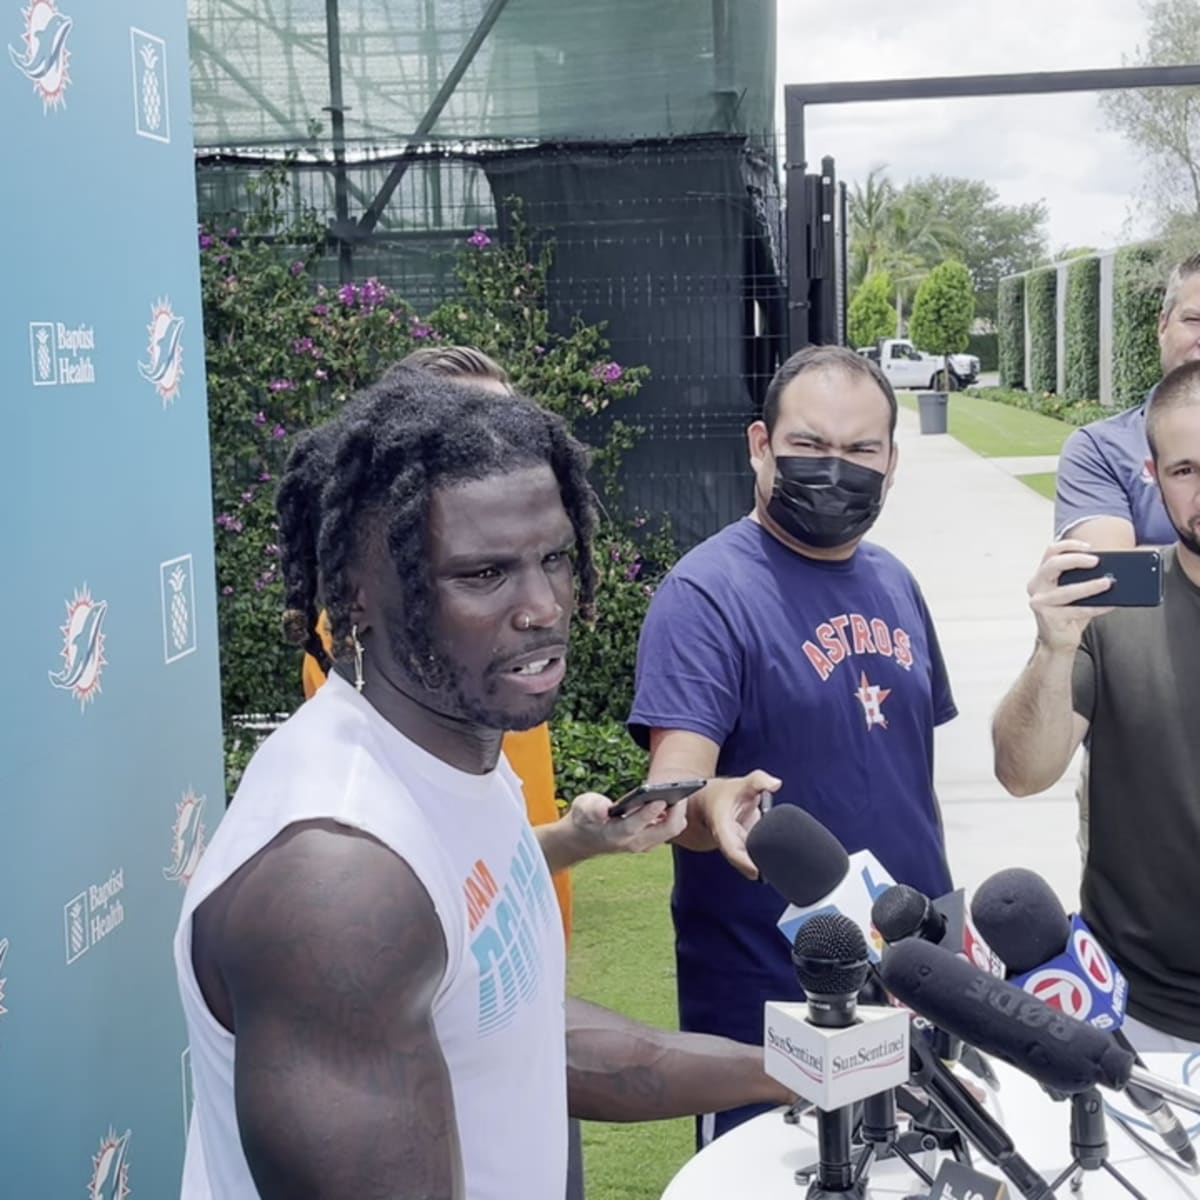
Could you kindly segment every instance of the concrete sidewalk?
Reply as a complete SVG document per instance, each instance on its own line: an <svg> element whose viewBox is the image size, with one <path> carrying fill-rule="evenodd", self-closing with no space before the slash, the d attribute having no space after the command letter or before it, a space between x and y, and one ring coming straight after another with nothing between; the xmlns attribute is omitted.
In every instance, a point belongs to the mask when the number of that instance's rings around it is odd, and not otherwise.
<svg viewBox="0 0 1200 1200"><path fill-rule="evenodd" d="M1003 866L1027 866L1050 880L1069 911L1077 907L1080 862L1074 792L1078 761L1056 787L1032 799L1011 798L993 777L990 726L992 713L1033 649L1034 623L1025 588L1052 536L1052 504L1005 471L946 435L920 435L917 415L901 407L897 434L900 456L895 483L870 538L892 551L912 569L926 596L938 630L960 716L938 731L936 768L939 794L945 815L950 861L956 884L970 888Z"/></svg>

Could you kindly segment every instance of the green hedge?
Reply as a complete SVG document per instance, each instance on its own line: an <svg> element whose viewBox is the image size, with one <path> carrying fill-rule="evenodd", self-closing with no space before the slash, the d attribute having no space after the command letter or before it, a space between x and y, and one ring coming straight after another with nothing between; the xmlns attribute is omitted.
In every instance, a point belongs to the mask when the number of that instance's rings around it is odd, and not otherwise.
<svg viewBox="0 0 1200 1200"><path fill-rule="evenodd" d="M1159 379L1161 370L1157 331L1162 292L1158 252L1147 246L1125 247L1116 253L1114 267L1113 326L1113 397L1116 408L1124 408L1140 401L1144 395Z"/></svg>
<svg viewBox="0 0 1200 1200"><path fill-rule="evenodd" d="M998 333L971 334L969 339L968 352L980 358L980 372L989 372L998 370L999 349L998 344Z"/></svg>
<svg viewBox="0 0 1200 1200"><path fill-rule="evenodd" d="M1074 426L1081 426L1112 415L1114 410L1105 407L1093 400L1069 400L1063 397L1000 387L996 388L970 388L966 394L976 396L982 399L1037 413Z"/></svg>
<svg viewBox="0 0 1200 1200"><path fill-rule="evenodd" d="M1088 400L1100 395L1100 260L1095 258L1082 258L1069 265L1067 279L1065 326L1065 376L1064 397L1070 401Z"/></svg>
<svg viewBox="0 0 1200 1200"><path fill-rule="evenodd" d="M1052 393L1057 391L1057 332L1056 328L1057 272L1053 267L1029 273L1026 284L1029 319L1030 359L1030 377L1027 383L1028 389L1035 392Z"/></svg>
<svg viewBox="0 0 1200 1200"><path fill-rule="evenodd" d="M584 791L595 791L615 799L645 780L648 765L648 754L637 746L623 724L617 721L587 722L556 715L550 721L557 794L567 802Z"/></svg>
<svg viewBox="0 0 1200 1200"><path fill-rule="evenodd" d="M1025 281L1023 275L1001 279L998 292L998 365L1001 386L1017 388L1024 386L1025 362L1025 340L1024 321Z"/></svg>

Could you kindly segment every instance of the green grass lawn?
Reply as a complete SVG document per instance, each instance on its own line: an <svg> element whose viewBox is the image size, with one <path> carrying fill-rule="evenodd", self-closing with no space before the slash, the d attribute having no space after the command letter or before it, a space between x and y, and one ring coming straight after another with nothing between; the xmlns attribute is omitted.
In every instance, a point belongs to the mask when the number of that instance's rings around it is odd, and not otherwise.
<svg viewBox="0 0 1200 1200"><path fill-rule="evenodd" d="M1057 455L1073 427L1063 422L1012 406L961 393L952 393L949 403L948 431L950 435L984 457L1016 457ZM901 404L914 411L918 409L917 396L907 393L900 396Z"/></svg>
<svg viewBox="0 0 1200 1200"><path fill-rule="evenodd" d="M665 1028L677 1029L672 922L669 910L672 869L670 852L663 847L644 855L615 855L586 862L574 869L575 922L569 961L569 993L602 1004L630 1017ZM676 1171L694 1152L694 1123L689 1119L666 1122L610 1125L589 1122L583 1126L587 1200L657 1200Z"/></svg>
<svg viewBox="0 0 1200 1200"><path fill-rule="evenodd" d="M1012 406L961 393L953 393L949 400L948 433L983 457L1003 458L1058 455L1073 427L1064 422ZM1051 472L1017 476L1021 481L1052 502L1055 495L1056 473ZM898 398L903 406L913 411L918 411L917 397L911 393L900 393Z"/></svg>

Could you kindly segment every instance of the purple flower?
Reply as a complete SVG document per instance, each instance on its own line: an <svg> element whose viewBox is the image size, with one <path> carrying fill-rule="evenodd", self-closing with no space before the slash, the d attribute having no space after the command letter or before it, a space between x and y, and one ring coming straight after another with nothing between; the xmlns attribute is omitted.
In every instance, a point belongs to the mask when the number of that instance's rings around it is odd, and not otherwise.
<svg viewBox="0 0 1200 1200"><path fill-rule="evenodd" d="M255 581L255 590L260 593L265 590L266 584L261 578Z"/></svg>
<svg viewBox="0 0 1200 1200"><path fill-rule="evenodd" d="M624 369L617 362L610 362L606 364L597 364L592 370L591 374L595 379L610 383L618 382L624 374Z"/></svg>
<svg viewBox="0 0 1200 1200"><path fill-rule="evenodd" d="M234 239L239 236L239 232L237 228L229 228L227 236L230 239Z"/></svg>
<svg viewBox="0 0 1200 1200"><path fill-rule="evenodd" d="M328 377L328 372L323 369L319 368L314 371L315 377L318 381L325 381Z"/></svg>
<svg viewBox="0 0 1200 1200"><path fill-rule="evenodd" d="M293 344L293 352L299 355L303 355L312 353L314 349L313 339L309 337L296 339Z"/></svg>
<svg viewBox="0 0 1200 1200"><path fill-rule="evenodd" d="M432 336L433 332L431 327L414 318L411 332L414 339L419 340L427 340Z"/></svg>
<svg viewBox="0 0 1200 1200"><path fill-rule="evenodd" d="M373 310L384 302L390 294L388 288L373 277L367 280L360 290L363 307L369 311Z"/></svg>
<svg viewBox="0 0 1200 1200"><path fill-rule="evenodd" d="M223 254L216 256L215 261L218 265L226 265L230 260L230 256L226 254Z"/></svg>
<svg viewBox="0 0 1200 1200"><path fill-rule="evenodd" d="M271 381L269 387L270 391L277 393L295 390L295 386L294 382L288 379L278 379Z"/></svg>
<svg viewBox="0 0 1200 1200"><path fill-rule="evenodd" d="M212 248L215 244L215 240L210 234L201 234L199 240L200 249L205 250Z"/></svg>
<svg viewBox="0 0 1200 1200"><path fill-rule="evenodd" d="M222 588L222 595L227 596L232 596L234 593L234 589L230 586L226 585L226 586Z"/></svg>
<svg viewBox="0 0 1200 1200"><path fill-rule="evenodd" d="M254 490L247 490L241 494L241 500L243 504L248 504L253 502L255 495Z"/></svg>
<svg viewBox="0 0 1200 1200"><path fill-rule="evenodd" d="M291 264L290 271L293 276L297 277L303 273L304 269L304 263L301 261L296 261Z"/></svg>
<svg viewBox="0 0 1200 1200"><path fill-rule="evenodd" d="M277 557L279 554L279 546L275 544L269 544L264 549L264 554L268 557Z"/></svg>
<svg viewBox="0 0 1200 1200"><path fill-rule="evenodd" d="M635 561L630 563L627 567L625 573L625 577L626 581L631 582L636 581L640 575L642 567L640 562Z"/></svg>
<svg viewBox="0 0 1200 1200"><path fill-rule="evenodd" d="M260 411L254 416L254 424L257 426L264 426L267 422L267 418L264 412Z"/></svg>
<svg viewBox="0 0 1200 1200"><path fill-rule="evenodd" d="M237 287L238 280L236 275L231 275L226 278L226 283L231 289Z"/></svg>
<svg viewBox="0 0 1200 1200"><path fill-rule="evenodd" d="M272 437L276 440L281 440L287 437L287 430L281 425L277 425L272 432Z"/></svg>
<svg viewBox="0 0 1200 1200"><path fill-rule="evenodd" d="M622 556L619 547L614 545L610 549L610 558L614 563L622 561Z"/></svg>
<svg viewBox="0 0 1200 1200"><path fill-rule="evenodd" d="M338 296L342 304L347 307L354 307L358 300L360 294L360 290L355 284L347 284L339 289Z"/></svg>
<svg viewBox="0 0 1200 1200"><path fill-rule="evenodd" d="M545 347L539 345L534 347L535 353L539 357L544 355L546 351Z"/></svg>
<svg viewBox="0 0 1200 1200"><path fill-rule="evenodd" d="M234 519L229 514L221 513L216 519L216 524L222 528L228 528Z"/></svg>
<svg viewBox="0 0 1200 1200"><path fill-rule="evenodd" d="M322 317L326 317L328 314L328 306L324 304L318 304L313 306L313 314Z"/></svg>
<svg viewBox="0 0 1200 1200"><path fill-rule="evenodd" d="M484 230L477 228L471 236L467 240L468 244L475 248L482 249L491 245L492 240Z"/></svg>
<svg viewBox="0 0 1200 1200"><path fill-rule="evenodd" d="M265 483L271 481L272 477L271 473L265 469L259 476L259 482Z"/></svg>

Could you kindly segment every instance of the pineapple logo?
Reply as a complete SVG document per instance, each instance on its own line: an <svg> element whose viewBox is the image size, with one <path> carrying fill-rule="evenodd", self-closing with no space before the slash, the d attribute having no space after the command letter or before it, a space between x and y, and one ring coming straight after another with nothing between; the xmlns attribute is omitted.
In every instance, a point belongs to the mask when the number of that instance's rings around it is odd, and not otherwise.
<svg viewBox="0 0 1200 1200"><path fill-rule="evenodd" d="M129 1196L128 1173L129 1167L127 1155L132 1131L128 1130L118 1138L110 1127L107 1136L101 1140L99 1152L93 1156L93 1170L88 1192L88 1200L124 1200Z"/></svg>
<svg viewBox="0 0 1200 1200"><path fill-rule="evenodd" d="M9 946L9 942L6 937L5 939L0 939L0 970L3 970L4 962ZM3 1005L4 997L4 988L6 983L6 979L0 975L0 1018L8 1011Z"/></svg>
<svg viewBox="0 0 1200 1200"><path fill-rule="evenodd" d="M138 369L143 379L154 385L162 401L164 410L178 396L182 378L182 332L185 321L173 313L169 300L161 299L152 307L152 318L148 328L148 362L138 362Z"/></svg>
<svg viewBox="0 0 1200 1200"><path fill-rule="evenodd" d="M166 66L166 47L164 39L131 27L131 49L133 61L133 76L136 132L139 136L164 143L170 143L169 111Z"/></svg>
<svg viewBox="0 0 1200 1200"><path fill-rule="evenodd" d="M196 647L194 570L191 554L161 564L160 573L163 613L164 659L169 664L194 652Z"/></svg>
<svg viewBox="0 0 1200 1200"><path fill-rule="evenodd" d="M172 859L170 866L163 868L164 879L178 882L183 888L189 883L206 847L206 828L202 819L206 796L197 796L189 787L177 807L176 818L173 826Z"/></svg>
<svg viewBox="0 0 1200 1200"><path fill-rule="evenodd" d="M77 589L72 600L67 603L67 619L61 630L63 637L62 657L65 665L59 672L49 672L49 681L55 688L70 691L80 703L82 713L99 692L102 672L107 662L104 656L105 637L102 628L107 609L107 602L94 600L85 582L83 589Z"/></svg>
<svg viewBox="0 0 1200 1200"><path fill-rule="evenodd" d="M32 0L30 6L21 11L26 23L22 39L25 47L20 51L10 44L8 48L12 64L33 83L35 92L41 96L44 113L65 106L65 92L70 80L68 65L70 56L66 43L73 26L73 20L60 12L54 0Z"/></svg>

